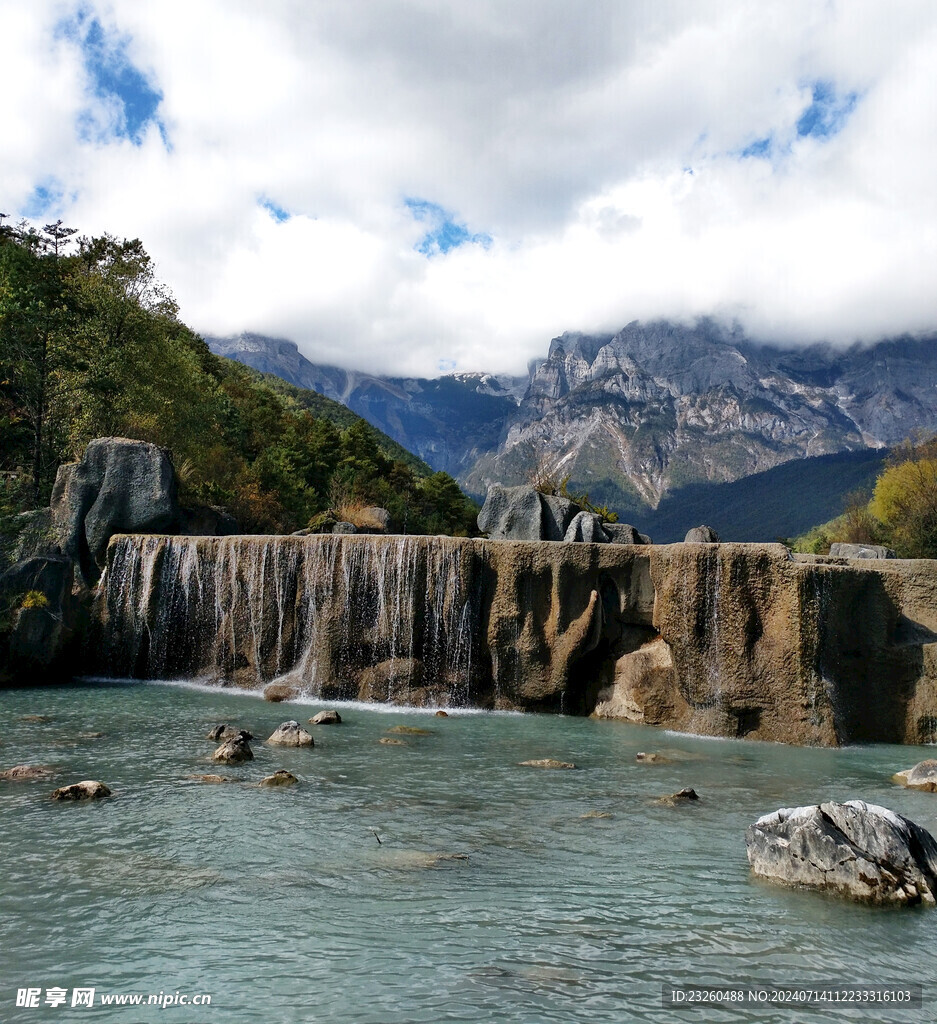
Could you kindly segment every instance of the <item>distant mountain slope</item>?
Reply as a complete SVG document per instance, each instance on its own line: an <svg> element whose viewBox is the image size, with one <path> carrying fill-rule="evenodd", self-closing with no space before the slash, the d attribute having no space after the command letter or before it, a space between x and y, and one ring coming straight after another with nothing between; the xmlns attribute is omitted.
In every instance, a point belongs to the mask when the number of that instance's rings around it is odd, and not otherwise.
<svg viewBox="0 0 937 1024"><path fill-rule="evenodd" d="M635 524L659 543L681 542L689 528L702 524L712 525L723 541L772 542L782 538L792 538L841 514L846 496L855 491L871 489L889 454L887 450L866 449L793 461L734 482L693 484L667 495L657 509L641 511Z"/></svg>
<svg viewBox="0 0 937 1024"><path fill-rule="evenodd" d="M527 379L479 373L449 375L436 379L391 378L310 363L293 342L251 334L243 334L228 338L206 337L212 351L326 396L347 406L433 467L461 478L481 455L499 446L505 423L512 417L527 386Z"/></svg>
<svg viewBox="0 0 937 1024"><path fill-rule="evenodd" d="M482 498L491 482L514 484L528 481L538 466L638 521L648 522L648 511L703 500L707 485L725 484L814 457L887 448L918 431L937 430L937 337L888 339L872 346L839 350L822 343L794 350L758 344L740 332L703 319L691 327L668 322L632 323L615 335L566 334L553 340L546 358L532 365L527 379L478 374L447 375L436 380L381 377L309 363L291 342L248 335L227 339L208 339L212 349L339 400L434 467L453 473L467 492ZM761 520L748 520L749 537L796 531L771 517L764 502ZM838 489L818 479L817 486L831 494Z"/></svg>

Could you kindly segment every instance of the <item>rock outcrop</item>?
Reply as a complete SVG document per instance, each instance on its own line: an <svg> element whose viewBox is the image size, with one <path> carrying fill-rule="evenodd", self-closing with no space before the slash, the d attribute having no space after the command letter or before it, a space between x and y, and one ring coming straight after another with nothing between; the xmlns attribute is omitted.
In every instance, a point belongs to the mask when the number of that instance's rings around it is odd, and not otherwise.
<svg viewBox="0 0 937 1024"><path fill-rule="evenodd" d="M82 671L139 677L209 677L252 688L285 684L321 701L345 699L595 714L700 733L823 745L860 742L930 742L937 737L937 562L890 560L845 561L793 556L781 545L690 544L656 545L524 543L425 537L117 537L110 545L107 584L96 603Z"/></svg>
<svg viewBox="0 0 937 1024"><path fill-rule="evenodd" d="M565 542L608 543L611 538L604 528L602 519L599 515L583 511L576 514L570 524L563 538Z"/></svg>
<svg viewBox="0 0 937 1024"><path fill-rule="evenodd" d="M908 819L885 808L858 800L779 810L760 819L746 830L748 858L754 874L780 883L824 890L867 903L912 905L924 903L933 907L937 890L937 844L931 834Z"/></svg>

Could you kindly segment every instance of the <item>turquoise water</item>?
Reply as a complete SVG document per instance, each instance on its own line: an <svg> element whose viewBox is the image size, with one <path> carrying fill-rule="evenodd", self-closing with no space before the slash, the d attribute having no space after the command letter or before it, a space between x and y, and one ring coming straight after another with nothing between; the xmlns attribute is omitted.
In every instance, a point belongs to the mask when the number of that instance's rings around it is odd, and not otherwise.
<svg viewBox="0 0 937 1024"><path fill-rule="evenodd" d="M756 882L749 877L743 831L755 818L780 806L854 797L882 803L937 833L937 796L896 788L888 777L933 752L933 748L866 747L830 751L688 737L618 723L533 715L454 714L443 720L424 713L346 706L340 727L314 728L315 750L268 749L260 742L284 719L307 720L320 705L272 704L236 692L147 684L90 684L2 693L0 768L24 762L58 765L55 780L0 784L0 1021L353 1022L362 1024L461 1021L549 1022L934 1020L937 1016L936 911L878 910ZM798 983L924 983L924 1010L735 1008L662 1009L661 985ZM15 1007L18 988L95 987L97 993L210 994L209 1007ZM235 723L254 732L255 762L235 767L211 765L205 733L217 722ZM101 779L115 792L111 800L62 806L47 799L52 787L87 778ZM293 789L273 790L247 785L283 766L302 780ZM397 723L432 730L400 747L378 742ZM576 762L577 772L520 768L516 762L544 756ZM688 785L700 792L699 804L671 807L653 801ZM216 770L245 784L209 785L186 777ZM641 750L668 753L672 764L635 764Z"/></svg>

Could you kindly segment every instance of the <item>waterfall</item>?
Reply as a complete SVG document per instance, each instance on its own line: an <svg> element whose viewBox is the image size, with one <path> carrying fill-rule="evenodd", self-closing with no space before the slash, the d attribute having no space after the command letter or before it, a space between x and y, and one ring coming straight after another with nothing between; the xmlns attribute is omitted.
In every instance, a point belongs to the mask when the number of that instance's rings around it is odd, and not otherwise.
<svg viewBox="0 0 937 1024"><path fill-rule="evenodd" d="M421 688L452 704L470 701L476 669L475 647L479 625L481 594L472 543L451 538L325 536L301 537L236 537L214 538L131 536L115 538L97 596L98 649L89 654L107 674L141 678L199 678L251 687L283 679L311 696L405 700Z"/></svg>

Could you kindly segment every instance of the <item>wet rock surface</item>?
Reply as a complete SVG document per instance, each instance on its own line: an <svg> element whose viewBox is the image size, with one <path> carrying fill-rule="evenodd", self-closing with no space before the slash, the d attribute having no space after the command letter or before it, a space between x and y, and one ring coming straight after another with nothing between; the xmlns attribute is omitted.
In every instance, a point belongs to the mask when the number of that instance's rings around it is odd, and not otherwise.
<svg viewBox="0 0 937 1024"><path fill-rule="evenodd" d="M52 799L58 801L80 801L101 799L112 795L111 791L103 782L92 780L85 780L55 790L51 795Z"/></svg>
<svg viewBox="0 0 937 1024"><path fill-rule="evenodd" d="M301 727L297 721L291 720L282 723L266 740L267 745L289 747L314 747L314 742L312 735Z"/></svg>
<svg viewBox="0 0 937 1024"><path fill-rule="evenodd" d="M543 759L533 759L519 762L520 766L532 767L541 769L564 770L576 769L577 766L573 763L550 758Z"/></svg>
<svg viewBox="0 0 937 1024"><path fill-rule="evenodd" d="M258 786L265 788L284 787L296 785L299 780L291 773L284 769L279 769L272 774L262 779Z"/></svg>
<svg viewBox="0 0 937 1024"><path fill-rule="evenodd" d="M56 774L56 770L50 766L21 764L15 766L0 773L0 780L9 781L27 781L51 778Z"/></svg>
<svg viewBox="0 0 937 1024"><path fill-rule="evenodd" d="M937 759L927 759L916 764L913 768L896 773L893 780L907 787L929 792L937 792Z"/></svg>
<svg viewBox="0 0 937 1024"><path fill-rule="evenodd" d="M226 764L236 764L253 760L254 756L248 741L241 734L223 742L213 753L211 759L216 762Z"/></svg>
<svg viewBox="0 0 937 1024"><path fill-rule="evenodd" d="M819 889L859 901L877 904L934 905L937 891L937 843L928 832L905 817L882 807L856 800L843 803L833 802L804 807L781 809L763 817L746 830L747 855L754 874L784 884Z"/></svg>
<svg viewBox="0 0 937 1024"><path fill-rule="evenodd" d="M338 711L332 710L324 710L319 712L308 720L309 724L318 725L336 725L342 723L342 718Z"/></svg>

